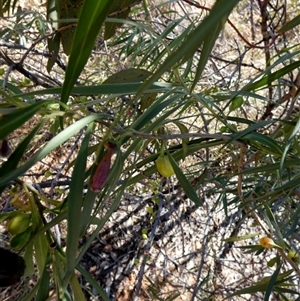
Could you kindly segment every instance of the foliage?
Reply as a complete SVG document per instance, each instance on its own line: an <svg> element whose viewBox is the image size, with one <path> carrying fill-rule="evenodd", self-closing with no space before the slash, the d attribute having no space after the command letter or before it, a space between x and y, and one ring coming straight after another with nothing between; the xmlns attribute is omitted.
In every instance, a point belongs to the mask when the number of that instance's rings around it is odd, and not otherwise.
<svg viewBox="0 0 300 301"><path fill-rule="evenodd" d="M7 45L26 40L20 47L27 51L20 61L1 50L0 55L7 68L3 69L0 132L2 151L16 131L27 126L29 131L20 139L14 140L13 152L2 163L0 170L0 190L4 198L10 199L17 211L1 213L0 221L11 221L22 214L30 217L30 223L11 232L11 248L25 252L26 276L34 272L34 258L37 266L38 280L33 290L24 295L21 300L46 300L51 293L59 300L84 300L84 291L78 280L76 269L94 288L104 301L109 299L104 290L79 263L97 235L117 208L124 194L138 183L156 178L160 167L155 164L162 156L190 200L200 207L204 202L199 192L199 186L207 187L209 193L216 195L216 206L221 204L226 215L231 206L242 209L255 219L260 229L260 236L274 238L276 255L269 267L275 266L272 276L262 279L249 288L244 288L229 296L248 293L265 292L265 301L274 290L285 300L300 293L293 285L293 279L300 276L299 261L296 255L299 251L299 192L300 163L299 128L300 55L299 44L291 45L285 35L296 29L300 22L298 15L286 23L279 22L273 32L258 44L253 45L230 64L239 69L244 65L243 58L248 51L262 48L265 53L265 68L258 70L246 80L234 75L230 80L208 86L203 83L214 49L223 33L224 24L233 10L238 9L241 1L218 0L204 17L185 15L168 23L156 25L149 12L154 9L148 1L97 1L55 1L47 0L47 19L41 14L36 14L31 20L23 19L27 14L23 11L16 15L17 21L13 28L1 29L0 36ZM59 177L52 174L51 192L46 193L27 181L25 173L67 141L73 141L78 148L75 156L65 161L71 178L62 191L53 190ZM113 61L131 60L128 70L120 70L108 60L101 65L106 67L104 81L99 72L85 76L85 66L98 58L94 54L96 42L103 43L102 36L106 39L105 43L116 52L109 57ZM49 51L43 66L50 74L57 73L57 79L42 77L24 67L24 61L30 52L43 55L38 43L47 42ZM45 126L51 131L53 138L27 156L27 151L39 143L34 139ZM64 247L53 230L58 225L64 225L65 220L67 235ZM16 1L2 1L2 16L8 16L16 7ZM262 245L248 245L245 251L254 255L264 251ZM39 40L34 39L27 33L32 23L39 30ZM95 229L83 245L77 245L92 224ZM182 164L194 155L202 153L199 161L189 166ZM10 77L12 70L16 70L30 81ZM155 284L151 283L153 297L161 295ZM167 9L162 15L171 18L175 12ZM61 59L63 52L68 55L66 68ZM104 211L104 204L112 199L110 210ZM189 119L201 121L202 127L190 123ZM257 107L257 117L250 113L252 107ZM173 300L178 295L174 292L165 300ZM197 6L195 2L183 1L186 5ZM240 241L240 237L230 237L231 242ZM262 12L262 24L268 25ZM99 166L107 171L100 174ZM296 256L287 256L291 251Z"/></svg>

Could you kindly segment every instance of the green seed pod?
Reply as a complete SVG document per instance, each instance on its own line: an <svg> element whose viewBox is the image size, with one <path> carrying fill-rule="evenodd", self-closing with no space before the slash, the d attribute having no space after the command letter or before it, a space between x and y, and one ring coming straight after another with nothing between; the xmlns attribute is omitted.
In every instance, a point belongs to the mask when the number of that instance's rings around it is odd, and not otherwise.
<svg viewBox="0 0 300 301"><path fill-rule="evenodd" d="M296 262L298 261L300 257L298 253L297 255L297 252L293 251L289 251L288 253L288 257L293 261Z"/></svg>
<svg viewBox="0 0 300 301"><path fill-rule="evenodd" d="M9 222L7 228L8 232L13 235L15 235L23 232L29 227L31 220L31 215L22 213L20 213L12 218Z"/></svg>
<svg viewBox="0 0 300 301"><path fill-rule="evenodd" d="M24 247L25 247L28 242L29 242L32 232L32 227L30 227L25 230L25 231L14 236L12 238L10 241L10 246L11 248L16 250L20 250Z"/></svg>
<svg viewBox="0 0 300 301"><path fill-rule="evenodd" d="M155 163L158 171L163 177L170 177L175 174L175 173L171 164L169 160L168 156L162 155L160 155L157 159Z"/></svg>

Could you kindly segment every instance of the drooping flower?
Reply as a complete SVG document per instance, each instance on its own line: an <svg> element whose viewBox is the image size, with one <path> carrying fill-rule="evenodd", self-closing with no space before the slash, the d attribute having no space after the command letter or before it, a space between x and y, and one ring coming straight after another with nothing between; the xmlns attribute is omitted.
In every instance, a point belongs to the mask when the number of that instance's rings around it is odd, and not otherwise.
<svg viewBox="0 0 300 301"><path fill-rule="evenodd" d="M273 239L272 239L268 237L264 237L260 239L259 242L260 245L265 248L271 248L275 247L278 248L282 248L274 242Z"/></svg>
<svg viewBox="0 0 300 301"><path fill-rule="evenodd" d="M170 177L175 174L175 173L171 164L169 160L168 156L164 155L160 155L157 159L155 163L158 171L163 177Z"/></svg>
<svg viewBox="0 0 300 301"><path fill-rule="evenodd" d="M95 192L99 192L103 187L105 184L110 172L110 169L112 156L115 152L117 147L114 143L109 142L105 144L105 148L108 150L97 167L95 172L93 176L92 175L91 186L91 190Z"/></svg>

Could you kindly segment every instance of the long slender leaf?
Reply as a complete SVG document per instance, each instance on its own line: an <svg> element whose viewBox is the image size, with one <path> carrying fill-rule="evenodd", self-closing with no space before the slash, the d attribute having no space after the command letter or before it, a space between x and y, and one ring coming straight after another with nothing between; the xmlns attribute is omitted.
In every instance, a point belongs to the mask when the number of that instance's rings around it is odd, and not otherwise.
<svg viewBox="0 0 300 301"><path fill-rule="evenodd" d="M206 64L209 57L210 56L216 40L222 28L222 19L220 19L218 23L216 23L214 27L211 31L209 35L207 35L204 39L203 46L201 51L201 55L196 71L192 86L191 85L191 90L193 90L197 84L201 76ZM227 17L225 17L226 21Z"/></svg>
<svg viewBox="0 0 300 301"><path fill-rule="evenodd" d="M299 224L300 214L300 207L299 205L296 211L295 211L290 220L291 220L291 227L287 229L286 228L286 233L284 233L283 238L287 238L294 233L295 233L296 229Z"/></svg>
<svg viewBox="0 0 300 301"><path fill-rule="evenodd" d="M44 266L42 275L41 276L40 281L38 285L38 288L37 295L35 299L37 301L42 301L47 300L47 299L49 295L50 280L50 276L49 271L48 271L46 266Z"/></svg>
<svg viewBox="0 0 300 301"><path fill-rule="evenodd" d="M297 16L283 26L276 32L279 34L281 34L296 27L296 26L300 25L300 15Z"/></svg>
<svg viewBox="0 0 300 301"><path fill-rule="evenodd" d="M84 204L82 213L81 218L81 224L80 235L83 235L85 230L86 230L87 225L88 225L91 218L91 214L94 207L94 204L97 194L90 189L89 188L84 199Z"/></svg>
<svg viewBox="0 0 300 301"><path fill-rule="evenodd" d="M282 156L280 166L280 172L282 175L283 171L283 165L287 154L289 149L290 148L292 143L297 136L299 138L300 120L300 116L298 120L298 121L293 130L287 142L284 150Z"/></svg>
<svg viewBox="0 0 300 301"><path fill-rule="evenodd" d="M242 173L243 174L256 174L266 172L272 172L280 169L280 163L272 163L274 164L269 164L257 167L249 168L244 169ZM283 166L286 168L300 165L300 159L290 159L285 161Z"/></svg>
<svg viewBox="0 0 300 301"><path fill-rule="evenodd" d="M68 207L67 211L68 231L67 242L66 257L66 261L65 284L66 286L74 271L79 239L80 235L80 227L78 223L81 219L81 209L83 204L82 199L83 191L84 187L85 175L86 162L88 155L88 149L90 137L93 127L93 123L90 123L87 129L86 134L81 145L74 168L71 181L70 188L70 192L68 198Z"/></svg>
<svg viewBox="0 0 300 301"><path fill-rule="evenodd" d="M263 87L267 86L276 80L281 78L285 75L300 67L300 61L296 61L292 63L291 63L277 71L274 72L270 74L266 74L266 76L259 80L255 82L250 83L243 88L242 90L245 91L249 91L257 89Z"/></svg>
<svg viewBox="0 0 300 301"><path fill-rule="evenodd" d="M47 239L45 235L40 235L33 241L34 243L35 256L36 260L39 270L40 274L44 273L43 272L43 270L47 262L47 260L49 245Z"/></svg>
<svg viewBox="0 0 300 301"><path fill-rule="evenodd" d="M28 145L42 125L43 123L44 122L40 122L31 132L18 146L13 153L12 153L7 161L3 163L0 169L0 175L3 176L10 172L10 171L15 169L18 165L23 155L26 150ZM1 193L5 187L6 186L0 186L0 195Z"/></svg>
<svg viewBox="0 0 300 301"><path fill-rule="evenodd" d="M8 183L24 173L32 166L61 144L66 141L82 128L91 122L97 119L99 115L95 114L90 116L85 117L71 125L60 133L50 141L47 144L44 148L37 152L25 163L21 166L13 170L0 178L0 187Z"/></svg>
<svg viewBox="0 0 300 301"><path fill-rule="evenodd" d="M25 277L28 276L32 275L35 271L33 260L34 259L33 252L33 241L30 241L26 246L24 255L24 259L25 261L26 267L24 275Z"/></svg>
<svg viewBox="0 0 300 301"><path fill-rule="evenodd" d="M273 290L277 280L277 278L279 274L281 267L280 261L277 254L277 262L278 266L270 278L270 280L266 288L265 296L264 297L264 301L268 301L271 294Z"/></svg>
<svg viewBox="0 0 300 301"><path fill-rule="evenodd" d="M101 298L105 301L111 301L104 290L98 283L95 279L93 279L91 275L83 268L79 265L77 265L77 269L83 276L93 287L99 294Z"/></svg>
<svg viewBox="0 0 300 301"><path fill-rule="evenodd" d="M184 174L181 170L177 164L177 163L169 152L167 152L170 162L175 172L177 178L186 194L196 205L201 206L203 205L203 200L200 198L199 197L195 191L194 187L191 184L187 179Z"/></svg>
<svg viewBox="0 0 300 301"><path fill-rule="evenodd" d="M3 163L0 169L0 175L4 175L13 169L15 169L19 163L20 160L24 154L28 145L33 138L41 127L43 123L44 122L40 122L27 136L18 146L13 153L12 153L7 161Z"/></svg>
<svg viewBox="0 0 300 301"><path fill-rule="evenodd" d="M70 285L71 287L76 301L86 301L86 299L82 290L81 285L80 285L76 276L74 272L73 271L72 277L70 279Z"/></svg>
<svg viewBox="0 0 300 301"><path fill-rule="evenodd" d="M215 26L221 20L226 16L228 16L235 6L238 4L239 0L218 0L211 10L209 15L192 31L178 49L170 54L163 63L157 71L142 86L137 94L137 98L154 82L160 78L163 73L172 69L172 67L178 64L182 64L188 60L189 58L193 56L203 42L207 35L209 35L211 31Z"/></svg>
<svg viewBox="0 0 300 301"><path fill-rule="evenodd" d="M7 83L6 81L5 85L7 90L11 91L14 94L20 94L23 92L19 89L20 88L10 83ZM12 99L11 98L12 95L5 94L2 90L0 93L0 95L3 93L4 98ZM33 100L29 97L26 97L26 96L22 98L30 103L30 101L32 101ZM1 78L0 81L0 85L2 86L4 82ZM21 104L24 105L24 103Z"/></svg>
<svg viewBox="0 0 300 301"><path fill-rule="evenodd" d="M2 140L9 135L9 134L22 125L28 120L35 114L37 113L40 108L50 102L44 101L43 101L30 105L28 105L28 107L22 109L18 109L14 112L10 114L2 116L2 118L0 118L0 140Z"/></svg>
<svg viewBox="0 0 300 301"><path fill-rule="evenodd" d="M90 55L92 50L100 28L104 22L109 12L111 6L113 2L109 0L93 1L95 0L85 0L83 5L77 27L74 35L69 62L66 72L66 75L61 96L61 102L66 103L73 87L76 81L87 61Z"/></svg>
<svg viewBox="0 0 300 301"><path fill-rule="evenodd" d="M277 155L281 156L283 152L283 148L273 139L267 136L260 133L255 132L251 132L242 137L250 141L253 140L254 140L259 142L269 147L270 149L271 150L275 152L273 153L277 153Z"/></svg>
<svg viewBox="0 0 300 301"><path fill-rule="evenodd" d="M115 211L119 205L121 199L127 186L128 180L128 179L123 183L125 184L121 186L117 196L115 198L109 209L106 213L104 217L102 218L101 219L97 225L97 227L88 239L88 240L81 250L76 260L76 264L78 265L81 259L84 255L85 253L88 249L90 245L96 237L107 221ZM116 166L117 167L121 168L120 167L117 163Z"/></svg>
<svg viewBox="0 0 300 301"><path fill-rule="evenodd" d="M75 87L71 90L71 94L78 95L88 95L111 94L119 95L130 94L135 94L141 86L141 83L134 82L132 83L115 83L105 84L93 86L83 86ZM59 94L62 92L62 88L51 88L29 92L17 94L14 95L14 97L22 97L34 95L48 95ZM173 87L177 85L168 83L154 82L144 93L164 92L169 91Z"/></svg>

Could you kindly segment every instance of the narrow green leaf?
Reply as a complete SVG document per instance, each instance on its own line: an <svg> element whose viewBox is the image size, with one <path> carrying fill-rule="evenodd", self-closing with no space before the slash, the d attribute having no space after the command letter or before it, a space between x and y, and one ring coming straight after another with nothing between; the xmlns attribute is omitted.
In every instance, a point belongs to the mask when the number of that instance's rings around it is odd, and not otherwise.
<svg viewBox="0 0 300 301"><path fill-rule="evenodd" d="M280 163L272 163L274 164L270 164L252 168L248 168L243 170L242 174L257 174L263 172L270 172L278 170L280 167ZM300 159L289 159L284 162L284 167L287 168L300 165Z"/></svg>
<svg viewBox="0 0 300 301"><path fill-rule="evenodd" d="M51 27L52 25L53 29L56 29L57 31L59 23L58 22L54 22L52 21L56 21L59 19L58 14L61 9L61 7L62 1L50 0L49 0L46 2L47 10L47 21L48 19L51 23Z"/></svg>
<svg viewBox="0 0 300 301"><path fill-rule="evenodd" d="M139 2L135 0L114 0L112 5L109 11L110 16L114 15L116 17L114 18L122 19L126 19L129 14L131 6L135 4L135 6ZM105 23L104 39L107 40L111 38L115 33L116 29L121 26L122 26L122 23L118 22L106 22L110 20L108 18Z"/></svg>
<svg viewBox="0 0 300 301"><path fill-rule="evenodd" d="M277 259L275 256L273 259L272 257L269 261L268 259L267 265L268 267L272 267L276 264L277 260Z"/></svg>
<svg viewBox="0 0 300 301"><path fill-rule="evenodd" d="M88 155L88 149L90 137L93 127L93 123L90 123L88 127L80 149L78 153L72 176L70 187L70 192L68 198L67 218L68 226L67 246L66 253L66 269L64 282L66 286L68 282L73 273L75 266L76 254L77 256L78 243L80 235L81 208L82 208L83 193L85 177L86 162Z"/></svg>
<svg viewBox="0 0 300 301"><path fill-rule="evenodd" d="M88 95L111 94L119 95L130 94L135 94L142 85L141 83L134 82L132 83L124 83L106 84L94 86L86 86L74 87L71 92L72 95L84 95L88 96ZM41 95L49 95L58 94L62 93L62 88L50 88L48 89L44 89L25 93L15 94L14 97L23 97ZM161 82L155 82L145 91L143 93L163 92L170 91L171 88L176 87L176 84L165 83Z"/></svg>
<svg viewBox="0 0 300 301"><path fill-rule="evenodd" d="M248 91L255 90L257 89L265 86L266 87L274 81L281 78L288 73L300 67L300 61L296 61L292 63L291 63L277 71L274 72L270 74L266 74L266 76L259 80L255 82L252 82L245 86L242 90L243 91Z"/></svg>
<svg viewBox="0 0 300 301"><path fill-rule="evenodd" d="M44 224L43 228L39 229L38 232L33 235L32 240L33 240L37 237L41 235L44 235L45 231L49 230L59 223L65 219L66 219L67 213L67 211L65 210L61 212L54 218L45 225Z"/></svg>
<svg viewBox="0 0 300 301"><path fill-rule="evenodd" d="M76 276L74 272L73 273L70 279L70 285L71 287L76 301L86 301L86 299L81 287Z"/></svg>
<svg viewBox="0 0 300 301"><path fill-rule="evenodd" d="M75 134L82 128L99 117L98 113L93 115L87 116L76 122L61 132L47 143L45 147L34 154L29 160L19 167L13 170L5 175L4 176L0 175L0 187L8 183L24 173L32 166L37 162L43 158L50 152L60 145L66 141Z"/></svg>
<svg viewBox="0 0 300 301"><path fill-rule="evenodd" d="M275 217L272 211L266 202L263 206L264 206L265 212L265 222L269 224L268 225L270 229L274 228L277 235L279 239L283 241L283 237L281 233L280 227L278 225ZM275 242L281 246L282 244L278 242Z"/></svg>
<svg viewBox="0 0 300 301"><path fill-rule="evenodd" d="M33 300L38 301L43 301L47 300L49 296L50 284L50 275L46 265L43 268L43 272L39 280L38 287L37 295L35 299Z"/></svg>
<svg viewBox="0 0 300 301"><path fill-rule="evenodd" d="M33 243L35 254L36 261L38 268L39 273L40 277L43 273L43 270L46 264L49 248L48 240L47 239L46 235L42 235L33 239ZM39 200L34 201L35 196L30 195L29 197L30 201L31 208L32 232L35 233L43 226L42 220L40 214L41 214L38 208L38 204L35 203L41 201Z"/></svg>
<svg viewBox="0 0 300 301"><path fill-rule="evenodd" d="M43 122L40 122L30 133L18 146L13 153L12 153L7 161L3 163L0 169L0 175L4 175L11 170L16 168L17 167L20 160L24 154L28 145L30 142L34 137L43 124Z"/></svg>
<svg viewBox="0 0 300 301"><path fill-rule="evenodd" d="M10 172L10 171L15 169L18 165L26 150L28 145L42 125L43 123L44 122L40 122L31 132L18 146L15 150L10 156L7 161L3 163L0 169L0 175L3 176ZM5 187L6 186L1 186L0 189L0 195L1 193Z"/></svg>
<svg viewBox="0 0 300 301"><path fill-rule="evenodd" d="M222 20L219 20L212 29L210 33L205 38L203 42L203 46L201 51L201 55L199 60L194 79L193 83L191 87L191 91L193 90L198 83L199 79L201 76L207 62L207 61L211 54L216 40L217 39L222 28ZM226 21L227 17L225 17Z"/></svg>
<svg viewBox="0 0 300 301"><path fill-rule="evenodd" d="M277 268L272 275L268 284L266 290L264 298L264 301L268 301L270 296L272 292L278 276L282 265L280 262L278 255L277 256L277 262L278 266Z"/></svg>
<svg viewBox="0 0 300 301"><path fill-rule="evenodd" d="M258 129L262 128L267 125L275 123L275 121L273 120L267 120L249 125L249 127L242 131L232 134L233 140L237 140L242 138L246 136L246 135L251 133L257 130Z"/></svg>
<svg viewBox="0 0 300 301"><path fill-rule="evenodd" d="M88 225L91 218L91 214L94 207L95 200L97 195L97 193L93 192L89 187L88 190L85 196L84 201L83 209L81 219L80 231L80 235L84 235L87 225Z"/></svg>
<svg viewBox="0 0 300 301"><path fill-rule="evenodd" d="M0 140L3 140L9 134L22 125L28 120L35 114L37 113L40 108L50 102L44 101L42 101L37 103L33 104L21 109L16 109L13 113L5 115L0 118Z"/></svg>
<svg viewBox="0 0 300 301"><path fill-rule="evenodd" d="M244 140L244 139L249 141L249 142L253 141L257 141L264 145L268 146L272 150L276 152L277 152L277 154L281 156L283 152L283 148L273 139L267 136L260 133L256 132L256 130L265 126L266 125L270 124L275 123L275 120L266 120L261 122L253 124L252 124L247 128L244 130L240 132L238 132L232 135L233 138L232 141L240 139Z"/></svg>
<svg viewBox="0 0 300 301"><path fill-rule="evenodd" d="M145 111L143 113L137 120L135 120L131 127L135 130L139 130L148 123L165 109L175 103L178 99L175 95L175 97L171 97L168 99L164 101L165 97L169 94L171 94L171 92L165 94L161 97L156 100L152 105L152 106Z"/></svg>
<svg viewBox="0 0 300 301"><path fill-rule="evenodd" d="M300 116L298 120L298 121L293 130L287 142L284 150L282 156L280 166L280 173L283 174L283 165L287 154L289 149L291 146L293 142L297 137L299 138L300 122Z"/></svg>
<svg viewBox="0 0 300 301"><path fill-rule="evenodd" d="M147 124L149 124L146 130L143 131L151 132L152 131L162 124L163 121L179 107L173 105L172 109L169 109L165 114L160 116L159 118L155 118L157 116L166 108L170 106L175 103L178 98L176 96L168 99L164 102L165 97L169 95L169 93L166 93L160 97L152 104L150 108L146 109L139 117L131 126L133 130L139 130ZM135 148L139 141L137 138L131 145L125 153L125 157L132 152ZM123 144L131 137L130 132L121 140L121 144ZM153 122L154 117L156 121Z"/></svg>
<svg viewBox="0 0 300 301"><path fill-rule="evenodd" d="M299 224L300 214L300 207L299 205L297 209L294 213L290 218L291 224L290 228L286 228L286 233L284 233L283 238L287 238L291 235L296 232L296 228L297 228Z"/></svg>
<svg viewBox="0 0 300 301"><path fill-rule="evenodd" d="M267 136L260 133L254 132L250 132L252 133L249 133L244 136L243 135L243 139L246 139L250 141L253 140L257 141L264 145L268 146L273 152L277 153L277 155L282 156L283 150L283 148L273 139Z"/></svg>
<svg viewBox="0 0 300 301"><path fill-rule="evenodd" d="M65 54L70 55L72 45L75 31L75 25L73 26L69 26L61 31L60 33L62 46ZM62 5L59 14L60 12L60 19L69 20L75 19L77 16L71 1L65 0L66 1L62 1ZM63 24L65 23L61 23L59 27L62 27L66 25L71 25L72 23L67 22L69 23Z"/></svg>
<svg viewBox="0 0 300 301"><path fill-rule="evenodd" d="M70 57L66 73L65 79L61 96L61 102L66 103L73 87L75 83L86 63L89 57L94 46L95 41L98 35L100 27L101 27L105 20L113 1L105 0L98 1L90 0L85 0L82 8L80 16L74 36Z"/></svg>
<svg viewBox="0 0 300 301"><path fill-rule="evenodd" d="M239 0L218 0L215 4L211 10L209 15L187 36L185 40L177 50L171 52L171 53L162 64L158 70L151 77L140 89L136 97L138 98L143 92L143 90L147 89L152 83L159 79L162 74L167 71L171 70L175 65L182 64L192 57L202 44L204 40L210 33L215 26L221 20L226 16L228 16L235 6L238 4Z"/></svg>
<svg viewBox="0 0 300 301"><path fill-rule="evenodd" d="M104 290L92 276L83 268L79 265L77 265L77 269L83 276L93 287L99 294L101 298L105 301L111 301Z"/></svg>
<svg viewBox="0 0 300 301"><path fill-rule="evenodd" d="M30 241L26 246L24 256L25 263L26 267L24 275L24 277L33 275L35 271L33 260L34 256L33 255L33 241Z"/></svg>
<svg viewBox="0 0 300 301"><path fill-rule="evenodd" d="M300 15L297 15L297 16L287 23L280 28L277 32L277 34L281 34L292 29L293 29L300 24Z"/></svg>
<svg viewBox="0 0 300 301"><path fill-rule="evenodd" d="M76 260L76 264L77 266L84 255L87 251L89 247L108 220L118 207L122 198L124 194L125 189L128 187L129 178L124 181L123 185L121 185L119 191L118 189L118 194L115 194L115 197L113 202L110 206L108 210L102 218L100 219L96 229L94 231L89 237L87 241L83 247L82 247L78 256ZM109 195L106 190L100 197L103 202L104 200L108 199ZM122 165L118 164L113 164L117 168L122 169ZM117 156L117 161L120 156L121 155Z"/></svg>
<svg viewBox="0 0 300 301"><path fill-rule="evenodd" d="M20 250L26 246L26 245L30 240L30 239L32 232L32 227L29 227L28 229L21 233L15 235L11 238L10 243L10 247L13 249Z"/></svg>
<svg viewBox="0 0 300 301"><path fill-rule="evenodd" d="M300 176L298 176L300 175L296 176L292 179L287 182L286 184L274 189L274 192L278 191L282 191L286 190L289 191L293 191L291 190L299 187Z"/></svg>
<svg viewBox="0 0 300 301"><path fill-rule="evenodd" d="M260 284L258 285L253 285L253 286L238 290L234 292L234 293L227 296L226 299L229 299L235 296L237 296L245 294L254 294L258 292L264 292L266 288L267 284Z"/></svg>
<svg viewBox="0 0 300 301"><path fill-rule="evenodd" d="M177 121L173 121L173 122L179 129L181 133L181 134L185 134L189 133L189 132L186 126L182 123ZM183 160L186 157L188 148L189 138L183 138L182 141L183 156Z"/></svg>
<svg viewBox="0 0 300 301"><path fill-rule="evenodd" d="M296 296L300 296L300 294L298 290L297 292L297 288L294 290L283 288L282 286L280 287L275 287L274 290L275 291L279 293L282 297L283 298L284 298L283 293L291 294ZM289 299L285 298L285 299L282 300L284 301L291 301L291 299ZM295 301L300 301L300 297L296 298L298 299L292 300ZM288 284L291 285L293 284Z"/></svg>
<svg viewBox="0 0 300 301"><path fill-rule="evenodd" d="M186 194L196 205L201 206L203 205L203 200L199 198L194 188L191 184L187 179L179 167L177 163L169 152L167 152L168 157L177 177L177 178Z"/></svg>
<svg viewBox="0 0 300 301"><path fill-rule="evenodd" d="M248 119L237 117L229 116L228 115L227 120L232 121L234 121L238 123L242 123L250 125L254 124L255 122Z"/></svg>
<svg viewBox="0 0 300 301"><path fill-rule="evenodd" d="M51 57L49 57L47 64L47 69L48 73L50 73L58 57L61 35L60 32L58 32L52 37L48 38L48 41L47 39L49 53L51 53Z"/></svg>
<svg viewBox="0 0 300 301"><path fill-rule="evenodd" d="M65 262L66 258L61 256L63 255L56 249L55 249L51 251L50 256L51 254L51 259L53 271L54 280L56 285L57 289L63 289L63 281Z"/></svg>
<svg viewBox="0 0 300 301"><path fill-rule="evenodd" d="M47 239L45 235L41 235L34 239L34 244L35 256L36 260L39 270L40 275L42 275L43 271L44 268L47 261L49 246Z"/></svg>
<svg viewBox="0 0 300 301"><path fill-rule="evenodd" d="M258 282L253 285L253 286L242 289L235 292L226 297L226 299L232 298L232 297L244 294L253 294L259 292L265 292L270 282L271 278L274 274L270 277L265 277ZM279 287L278 285L283 283L292 272L293 274L293 270L287 270L289 271L280 274L276 272L276 277L274 287L273 285L274 291L278 291Z"/></svg>
<svg viewBox="0 0 300 301"><path fill-rule="evenodd" d="M5 85L7 90L12 92L14 94L19 94L23 93L18 87L10 83L7 83L6 81ZM8 98L11 101L13 95L9 95L1 91L0 94L4 96L4 98ZM26 96L25 96L22 98L30 103L33 100L30 97ZM3 86L3 82L4 82L1 78L0 80L0 85ZM17 104L12 103L15 105ZM19 105L21 106L20 102ZM21 104L24 105L24 103Z"/></svg>

